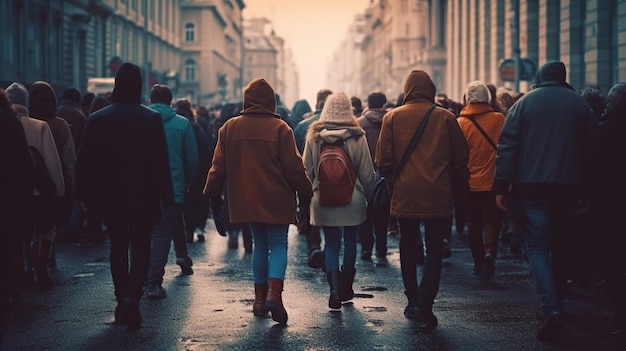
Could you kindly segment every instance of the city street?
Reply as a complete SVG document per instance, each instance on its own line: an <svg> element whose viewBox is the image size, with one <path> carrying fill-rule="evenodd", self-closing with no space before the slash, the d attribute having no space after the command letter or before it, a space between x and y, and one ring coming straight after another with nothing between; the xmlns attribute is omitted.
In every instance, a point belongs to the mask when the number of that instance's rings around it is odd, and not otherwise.
<svg viewBox="0 0 626 351"><path fill-rule="evenodd" d="M194 261L194 275L181 277L172 250L164 281L168 296L163 300L143 300L140 307L143 317L142 329L136 332L127 331L125 326L112 325L115 303L108 261L108 242L96 246L61 243L57 246L57 267L52 273L56 286L49 292L25 291L22 305L12 305L8 331L2 343L2 350L370 350L618 350L610 337L611 316L599 290L572 290L566 302L566 325L552 344L542 344L535 339L538 322L536 318L537 300L525 262L504 250L496 262L496 277L488 279L471 275L471 256L466 243L453 236L453 257L444 260L441 287L433 310L439 320L438 328L421 333L402 313L406 304L399 266L398 237L389 237L388 262L357 260L357 273L354 286L357 296L336 312L327 308L328 288L324 272L308 268L306 261L306 241L292 226L289 238L289 262L283 297L290 318L286 326L277 325L270 317L254 317L251 311L254 297L250 254L245 254L241 240L237 250L227 248L227 240L214 231L209 220L206 242L189 244L190 255Z"/></svg>

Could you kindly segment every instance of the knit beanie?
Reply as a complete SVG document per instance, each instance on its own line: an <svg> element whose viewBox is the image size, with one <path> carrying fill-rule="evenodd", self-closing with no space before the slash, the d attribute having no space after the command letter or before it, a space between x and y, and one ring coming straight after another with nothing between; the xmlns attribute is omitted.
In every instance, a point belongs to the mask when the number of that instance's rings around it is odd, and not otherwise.
<svg viewBox="0 0 626 351"><path fill-rule="evenodd" d="M474 103L485 103L490 104L492 99L491 94L487 86L483 82L479 81L474 81L467 84L465 92L465 98L467 104Z"/></svg>
<svg viewBox="0 0 626 351"><path fill-rule="evenodd" d="M10 85L6 90L7 95L9 100L12 104L16 104L21 105L28 108L29 102L29 94L27 90L21 83L15 82Z"/></svg>
<svg viewBox="0 0 626 351"><path fill-rule="evenodd" d="M339 93L334 93L327 98L320 116L320 121L341 124L352 124L354 117L352 110L352 106L350 98L344 92L337 92Z"/></svg>

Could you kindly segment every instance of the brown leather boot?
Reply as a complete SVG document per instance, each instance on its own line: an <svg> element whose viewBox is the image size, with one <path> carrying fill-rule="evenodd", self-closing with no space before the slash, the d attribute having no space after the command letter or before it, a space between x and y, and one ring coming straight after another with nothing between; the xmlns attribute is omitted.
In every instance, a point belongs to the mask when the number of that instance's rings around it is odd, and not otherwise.
<svg viewBox="0 0 626 351"><path fill-rule="evenodd" d="M285 309L283 305L282 300L283 280L273 278L269 279L267 298L265 302L265 306L271 311L272 315L272 319L277 322L282 324L286 324L288 319L287 311Z"/></svg>
<svg viewBox="0 0 626 351"><path fill-rule="evenodd" d="M268 294L268 284L254 284L255 294L255 299L253 305L253 312L255 316L263 316L267 314L268 310L265 304L266 299Z"/></svg>

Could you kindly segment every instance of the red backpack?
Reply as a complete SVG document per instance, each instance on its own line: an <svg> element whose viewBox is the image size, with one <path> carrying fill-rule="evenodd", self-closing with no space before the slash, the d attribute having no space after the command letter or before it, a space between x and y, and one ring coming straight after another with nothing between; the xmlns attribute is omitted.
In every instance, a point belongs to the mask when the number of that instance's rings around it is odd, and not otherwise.
<svg viewBox="0 0 626 351"><path fill-rule="evenodd" d="M344 141L342 140L332 144L322 144L318 167L319 193L319 203L323 206L341 206L349 204L351 202L353 190L356 179L356 172L353 163L343 147Z"/></svg>

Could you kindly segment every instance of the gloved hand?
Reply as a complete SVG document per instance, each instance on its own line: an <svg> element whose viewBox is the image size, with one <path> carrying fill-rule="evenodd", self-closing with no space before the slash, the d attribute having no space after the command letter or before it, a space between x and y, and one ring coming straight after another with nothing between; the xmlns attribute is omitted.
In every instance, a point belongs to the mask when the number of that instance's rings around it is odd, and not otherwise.
<svg viewBox="0 0 626 351"><path fill-rule="evenodd" d="M219 235L223 236L227 236L226 225L222 213L223 200L221 196L217 196L212 198L211 199L211 208L216 229Z"/></svg>

